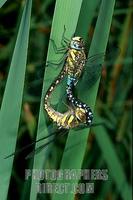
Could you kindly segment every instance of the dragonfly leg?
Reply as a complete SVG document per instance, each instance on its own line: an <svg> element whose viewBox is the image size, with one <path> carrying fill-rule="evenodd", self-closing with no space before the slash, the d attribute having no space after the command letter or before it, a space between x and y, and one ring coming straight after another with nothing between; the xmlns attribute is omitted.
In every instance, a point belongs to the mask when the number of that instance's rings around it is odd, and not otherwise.
<svg viewBox="0 0 133 200"><path fill-rule="evenodd" d="M61 42L62 46L66 47L67 44L67 48L70 42L70 40L69 39L65 37L66 28L64 24L64 29ZM65 46L64 44L65 42ZM64 43L63 44L63 42L64 42Z"/></svg>
<svg viewBox="0 0 133 200"><path fill-rule="evenodd" d="M69 43L70 43L70 40L69 39L65 37L66 28L64 25L64 29L61 41L61 45L63 45L61 47L57 47L57 46L54 40L52 39L49 40L52 42L54 50L56 54L63 53L67 51Z"/></svg>
<svg viewBox="0 0 133 200"><path fill-rule="evenodd" d="M54 40L52 39L49 40L52 42L53 48L56 54L64 53L68 50L67 49L64 45L64 47L57 47L57 46Z"/></svg>
<svg viewBox="0 0 133 200"><path fill-rule="evenodd" d="M53 65L58 66L62 64L65 60L66 56L66 54L65 54L57 61L53 60L49 61L46 62L46 67L48 67L48 65Z"/></svg>

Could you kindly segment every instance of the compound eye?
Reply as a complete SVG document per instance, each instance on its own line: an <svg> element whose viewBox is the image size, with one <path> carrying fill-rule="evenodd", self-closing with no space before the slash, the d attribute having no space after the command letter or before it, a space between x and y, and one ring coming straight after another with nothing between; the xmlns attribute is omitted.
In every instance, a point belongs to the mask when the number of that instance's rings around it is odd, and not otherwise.
<svg viewBox="0 0 133 200"><path fill-rule="evenodd" d="M77 42L75 42L74 45L77 49L79 46Z"/></svg>

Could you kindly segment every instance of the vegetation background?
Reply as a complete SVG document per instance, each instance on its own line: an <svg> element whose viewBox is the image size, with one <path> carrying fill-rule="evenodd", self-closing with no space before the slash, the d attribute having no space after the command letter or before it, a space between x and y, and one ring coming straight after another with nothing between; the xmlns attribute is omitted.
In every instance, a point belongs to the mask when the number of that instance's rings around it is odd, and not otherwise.
<svg viewBox="0 0 133 200"><path fill-rule="evenodd" d="M92 2L87 0L56 0L38 0L30 1L18 0L10 1L0 0L0 8L0 103L1 107L0 112L0 200L17 198L21 200L48 199L58 200L62 199L101 200L131 200L131 175L132 153L131 149L132 145L132 46L133 39L132 24L132 19L133 5L131 1L111 0L93 0ZM17 154L13 157L6 159L4 157L44 136L51 132L51 123L43 112L41 99L44 95L48 87L58 74L62 66L57 67L53 66L45 67L46 60L58 60L62 55L56 55L49 40L50 36L59 46L64 27L66 24L66 34L69 39L74 32L84 38L86 42L86 48L90 55L95 55L106 51L106 57L103 65L100 84L93 79L94 84L91 88L91 83L86 84L84 75L76 91L79 97L94 108L96 98L95 114L95 122L103 121L106 126L98 126L91 129L80 130L75 133L71 130L69 135L58 138L54 143L34 157L34 156L29 159L24 159L28 154L34 150L35 145ZM35 182L31 179L27 181L25 179L25 169L39 169L108 169L109 179L106 181L94 181L95 185L95 194L65 194L59 195L41 194L37 193ZM52 102L56 108L60 109L64 108L65 80L53 95ZM96 56L92 65L98 67L97 57ZM43 140L36 147L44 143ZM52 130L57 131L53 126ZM84 182L84 180L79 180L79 182Z"/></svg>

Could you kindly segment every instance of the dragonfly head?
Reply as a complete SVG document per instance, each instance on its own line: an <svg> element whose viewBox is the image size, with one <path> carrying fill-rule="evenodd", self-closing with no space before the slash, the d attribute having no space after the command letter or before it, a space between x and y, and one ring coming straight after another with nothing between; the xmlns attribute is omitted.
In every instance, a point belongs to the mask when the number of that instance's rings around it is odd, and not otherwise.
<svg viewBox="0 0 133 200"><path fill-rule="evenodd" d="M85 46L83 38L79 37L73 37L71 40L70 44L70 48L77 50L81 50L85 48Z"/></svg>

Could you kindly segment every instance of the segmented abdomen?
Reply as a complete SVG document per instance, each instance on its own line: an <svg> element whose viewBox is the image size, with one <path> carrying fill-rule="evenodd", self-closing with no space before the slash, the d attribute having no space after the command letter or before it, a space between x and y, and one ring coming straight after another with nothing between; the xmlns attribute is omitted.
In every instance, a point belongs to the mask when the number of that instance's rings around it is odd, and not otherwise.
<svg viewBox="0 0 133 200"><path fill-rule="evenodd" d="M75 114L73 110L72 109L64 113L62 113L55 111L52 107L49 102L49 98L51 94L54 90L56 86L60 83L66 74L66 70L65 72L64 68L57 78L51 85L46 93L44 100L44 107L48 115L52 120L54 122L60 127L67 129L69 129L75 127L79 125L79 121L78 120L75 116Z"/></svg>
<svg viewBox="0 0 133 200"><path fill-rule="evenodd" d="M78 119L79 119L80 123L85 123L87 125L91 126L93 118L93 114L91 108L86 104L81 101L75 97L74 98L73 90L74 86L74 82L72 80L71 82L67 87L67 95L68 99L71 103L76 109L75 110L75 114Z"/></svg>
<svg viewBox="0 0 133 200"><path fill-rule="evenodd" d="M56 79L50 86L46 93L45 97L44 98L44 108L46 111L48 115L54 122L58 121L59 120L57 119L62 117L61 113L55 111L52 107L49 102L49 98L51 94L54 90L57 85L62 81L65 75L65 73L64 68Z"/></svg>

